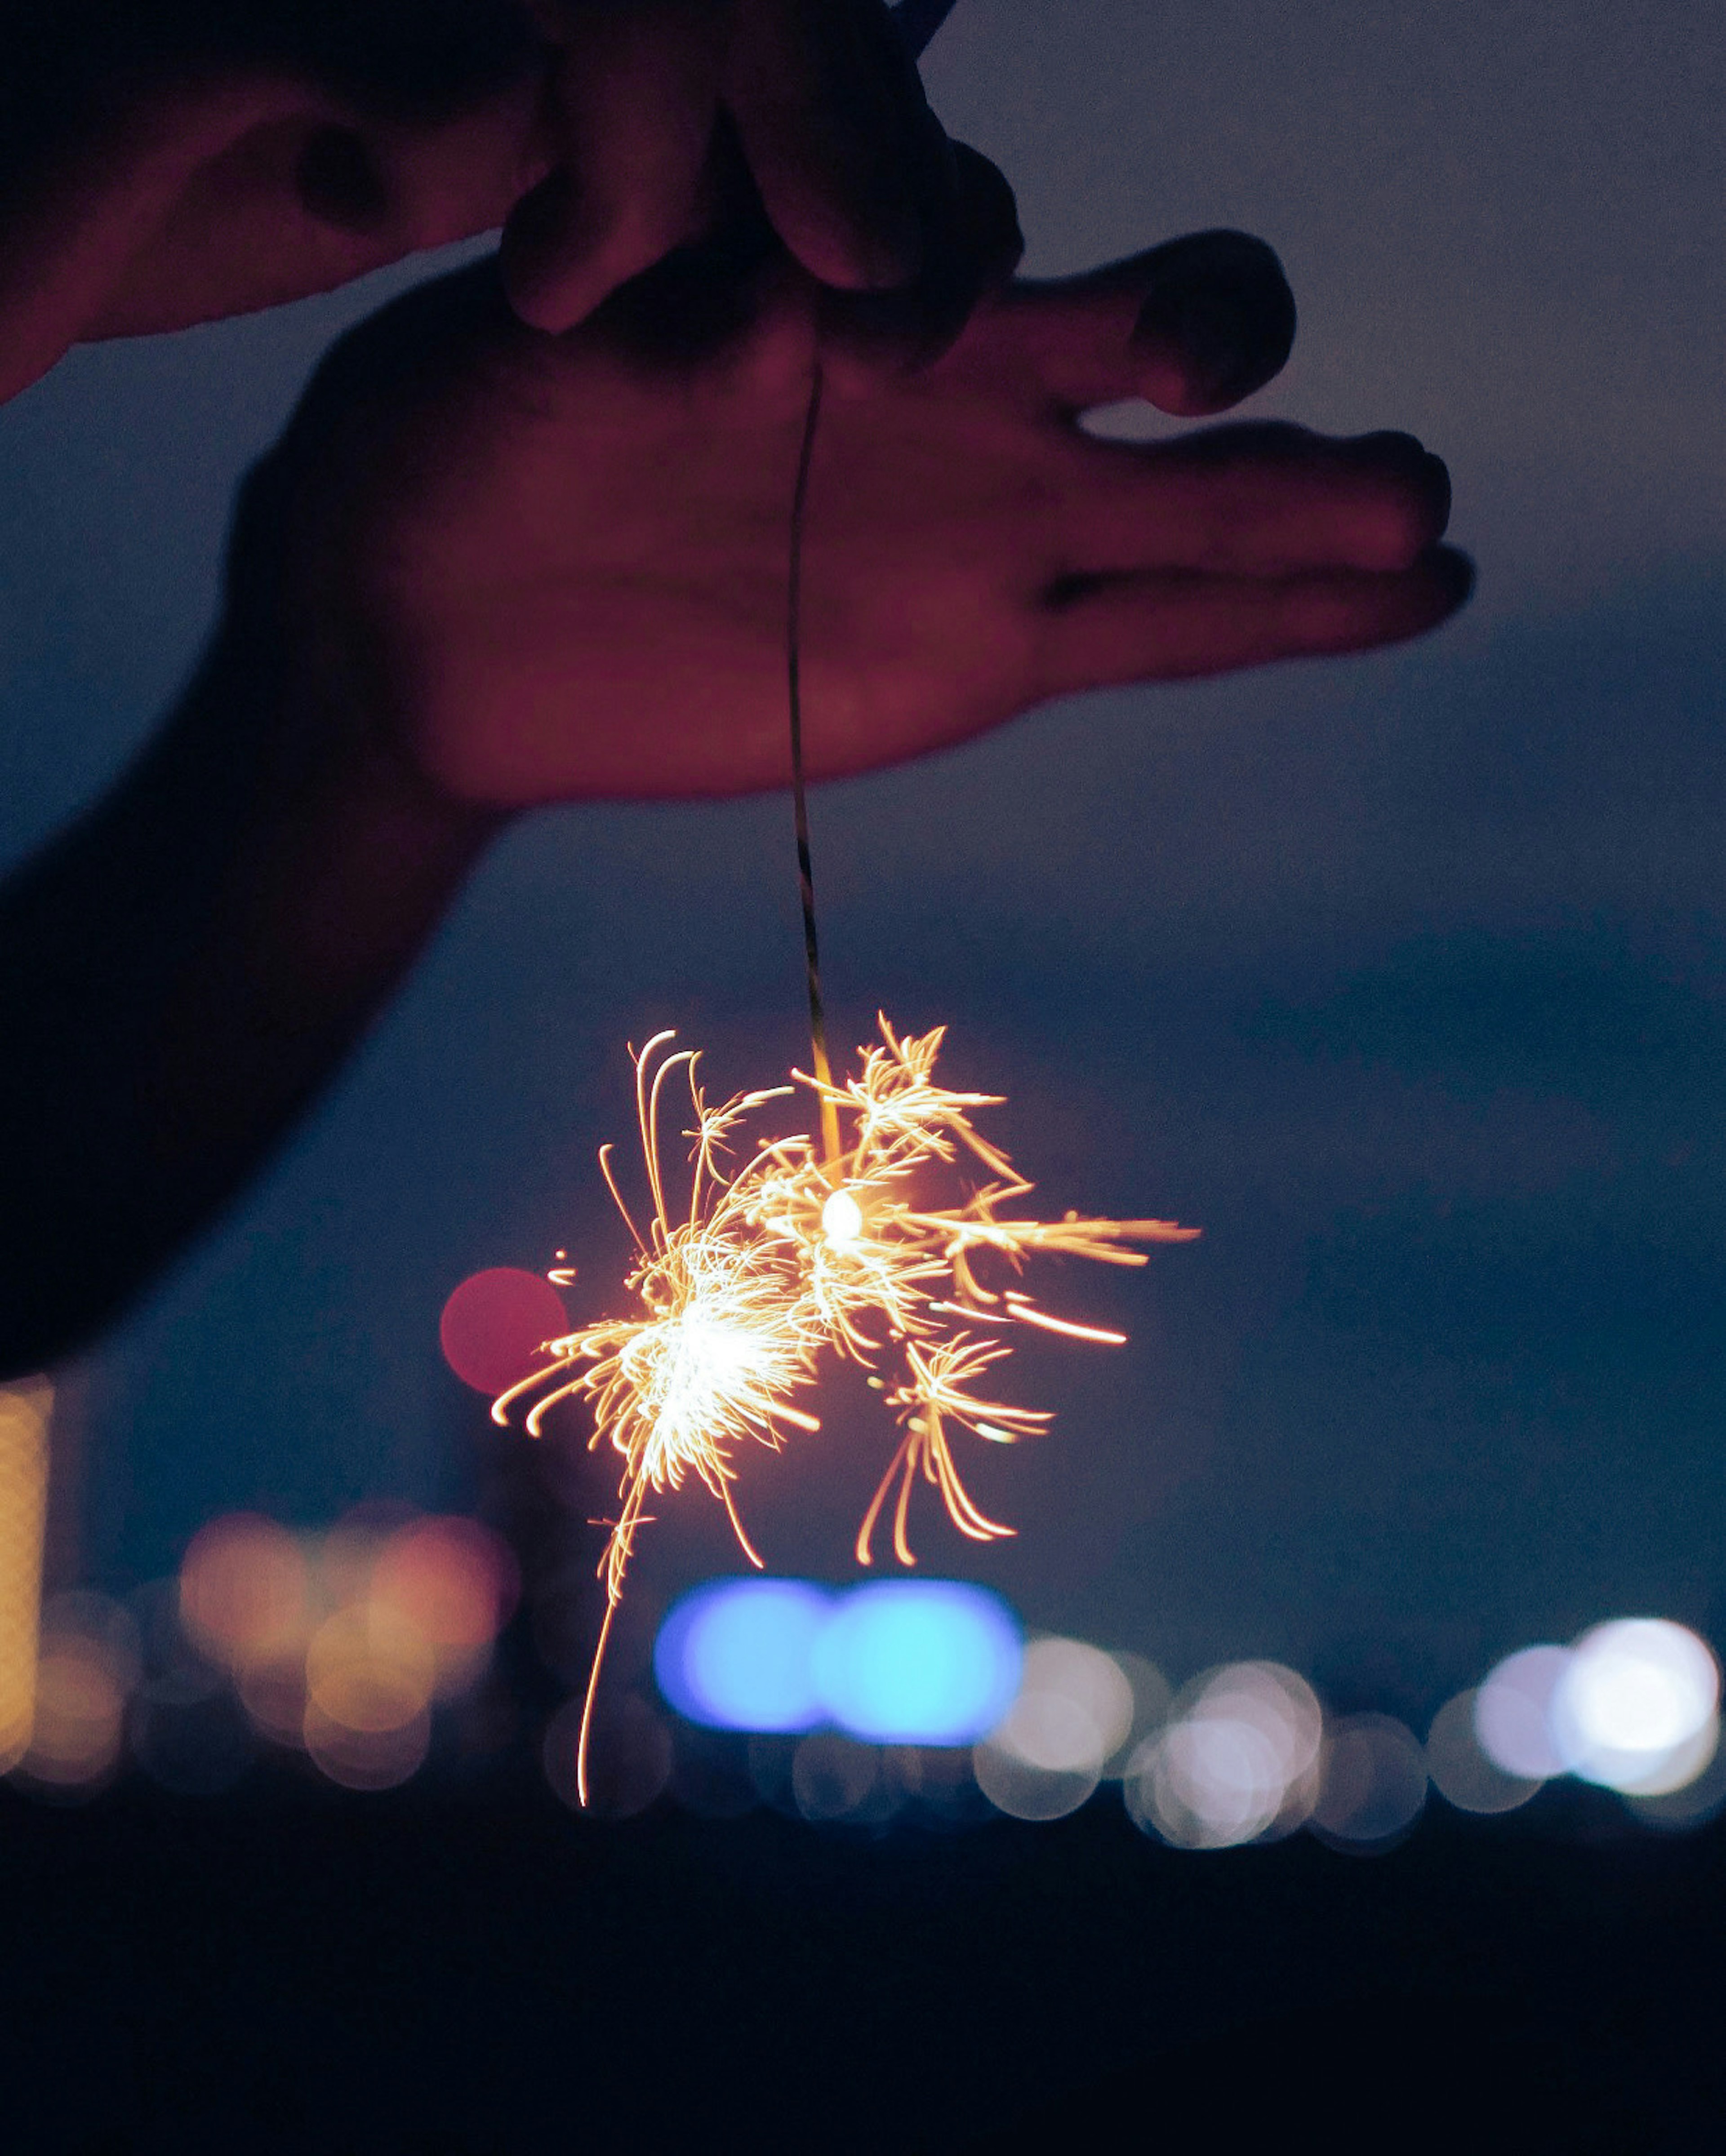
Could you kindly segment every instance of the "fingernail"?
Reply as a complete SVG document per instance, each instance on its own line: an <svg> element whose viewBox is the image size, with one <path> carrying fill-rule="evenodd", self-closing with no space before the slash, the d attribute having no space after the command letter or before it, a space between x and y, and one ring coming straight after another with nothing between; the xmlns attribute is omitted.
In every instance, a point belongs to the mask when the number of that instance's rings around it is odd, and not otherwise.
<svg viewBox="0 0 1726 2156"><path fill-rule="evenodd" d="M1294 300L1276 256L1268 247L1243 234L1220 233L1194 235L1162 249L1151 285L1140 307L1131 341L1135 347L1154 348L1158 359L1174 359L1184 377L1189 408L1196 413L1231 407L1273 377L1287 358L1296 329Z"/></svg>

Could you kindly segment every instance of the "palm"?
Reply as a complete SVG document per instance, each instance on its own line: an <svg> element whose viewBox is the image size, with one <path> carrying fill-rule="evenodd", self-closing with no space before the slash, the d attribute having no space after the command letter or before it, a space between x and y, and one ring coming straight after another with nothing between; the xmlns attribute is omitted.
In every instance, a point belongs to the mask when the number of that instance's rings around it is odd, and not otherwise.
<svg viewBox="0 0 1726 2156"><path fill-rule="evenodd" d="M398 740L439 786L463 799L507 807L583 796L718 794L786 781L785 633L789 500L816 346L817 288L783 263L747 329L702 353L643 345L634 318L614 307L561 340L522 329L501 305L488 266L426 288L359 331L326 369L278 458L301 513L301 589L365 645ZM1432 550L1445 516L1442 470L1401 436L1335 444L1288 429L1221 429L1151 449L1095 442L1073 424L1076 410L1143 386L1128 342L1135 304L1131 268L1062 286L1016 286L979 309L953 352L919 375L831 362L809 500L804 626L807 745L812 776L850 773L947 746L1060 693L1105 682L1213 672L1301 652L1358 649L1431 627L1461 595L1456 558Z"/></svg>

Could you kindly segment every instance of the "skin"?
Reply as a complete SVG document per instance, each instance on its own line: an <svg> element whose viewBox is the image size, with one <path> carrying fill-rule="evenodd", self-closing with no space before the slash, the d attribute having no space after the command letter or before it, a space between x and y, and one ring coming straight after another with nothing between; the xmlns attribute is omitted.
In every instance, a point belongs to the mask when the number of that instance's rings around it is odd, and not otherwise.
<svg viewBox="0 0 1726 2156"><path fill-rule="evenodd" d="M1467 564L1438 544L1449 504L1442 465L1401 434L1333 442L1287 428L1217 428L1152 448L1093 441L1076 424L1084 408L1136 393L1188 415L1225 409L1277 371L1293 333L1292 303L1270 250L1235 234L1199 235L1058 285L1001 282L1017 250L1009 194L984 162L947 145L952 188L891 265L914 274L860 291L845 254L846 187L829 176L806 198L773 175L792 123L760 116L722 65L699 178L696 240L662 247L684 214L681 180L649 187L677 217L648 217L627 246L535 230L558 276L535 284L507 232L500 259L412 293L339 344L241 497L223 615L198 677L146 756L106 798L0 892L0 1217L30 1225L0 1245L0 1371L47 1367L92 1338L218 1213L337 1066L396 984L488 843L516 814L552 800L728 794L786 783L784 609L791 477L817 361L825 385L805 556L805 736L812 776L850 773L949 747L1054 696L1103 683L1169 679L1389 644L1436 626L1467 596ZM44 351L112 328L141 260L198 262L198 247L136 216L138 167L117 136L64 198L73 234L13 311ZM159 252L73 243L133 217ZM554 337L545 321L604 291L603 303ZM200 309L223 290L213 273L177 289ZM105 285L89 264L133 265ZM108 295L80 316L66 294Z"/></svg>
<svg viewBox="0 0 1726 2156"><path fill-rule="evenodd" d="M965 178L880 0L533 0L521 9L520 47L474 84L393 97L290 64L291 46L261 61L218 51L145 57L94 30L87 81L62 99L71 116L23 172L0 177L0 400L18 393L80 341L170 331L322 292L417 251L502 227L502 281L521 318L550 332L574 327L618 288L735 208L738 188L792 260L835 291L902 290L953 247L967 212Z"/></svg>

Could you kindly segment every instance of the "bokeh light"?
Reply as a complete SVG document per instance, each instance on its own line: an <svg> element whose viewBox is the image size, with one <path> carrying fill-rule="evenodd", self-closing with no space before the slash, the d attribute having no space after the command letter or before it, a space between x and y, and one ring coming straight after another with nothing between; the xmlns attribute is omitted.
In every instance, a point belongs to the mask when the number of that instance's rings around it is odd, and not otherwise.
<svg viewBox="0 0 1726 2156"><path fill-rule="evenodd" d="M397 1530L383 1544L370 1575L370 1600L413 1628L429 1647L434 1660L434 1691L441 1698L466 1689L487 1664L493 1643L515 1604L520 1581L513 1555L500 1537L475 1520L457 1516L419 1518Z"/></svg>
<svg viewBox="0 0 1726 2156"><path fill-rule="evenodd" d="M1718 1743L1718 1716L1713 1717L1708 1733L1716 1739L1712 1755L1691 1778L1673 1789L1625 1792L1623 1799L1631 1814L1645 1825L1667 1832L1682 1831L1699 1827L1726 1813L1726 1748Z"/></svg>
<svg viewBox="0 0 1726 2156"><path fill-rule="evenodd" d="M40 1789L63 1794L89 1794L107 1784L121 1760L126 1703L140 1676L141 1661L137 1627L123 1606L94 1591L80 1590L51 1598L42 1609L33 1730L19 1772Z"/></svg>
<svg viewBox="0 0 1726 2156"><path fill-rule="evenodd" d="M1494 1666L1477 1691L1474 1707L1476 1733L1487 1758L1508 1775L1543 1780L1566 1771L1566 1763L1555 1743L1549 1724L1551 1705L1569 1659L1568 1649L1543 1643L1516 1652Z"/></svg>
<svg viewBox="0 0 1726 2156"><path fill-rule="evenodd" d="M831 1614L832 1597L804 1581L773 1578L721 1580L695 1590L675 1604L660 1629L654 1650L654 1671L664 1697L686 1719L707 1727L758 1731L808 1730L827 1718L813 1667L815 1643Z"/></svg>
<svg viewBox="0 0 1726 2156"><path fill-rule="evenodd" d="M252 1729L273 1744L304 1750L331 1778L355 1789L392 1788L415 1771L428 1753L432 1707L470 1692L488 1668L493 1645L519 1594L518 1572L508 1546L490 1527L464 1516L419 1516L406 1507L367 1506L320 1536L301 1537L255 1513L226 1514L194 1536L182 1561L172 1613L189 1648L227 1674ZM135 1716L141 1763L176 1788L210 1787L243 1771L251 1754L224 1706L200 1706L215 1685L184 1650L176 1668L152 1672Z"/></svg>
<svg viewBox="0 0 1726 2156"><path fill-rule="evenodd" d="M1064 1769L1040 1767L1028 1763L1022 1753L984 1739L973 1748L972 1768L977 1785L995 1810L1025 1821L1048 1822L1070 1815L1087 1802L1100 1784L1100 1769L1093 1765ZM1057 1702L1048 1710L1050 1719L1068 1708L1068 1703Z"/></svg>
<svg viewBox="0 0 1726 2156"><path fill-rule="evenodd" d="M568 1312L556 1286L543 1276L510 1266L481 1270L461 1282L447 1298L439 1319L439 1343L448 1366L464 1383L494 1399L528 1375L543 1359L540 1352L545 1343L569 1332Z"/></svg>
<svg viewBox="0 0 1726 2156"><path fill-rule="evenodd" d="M832 1731L820 1731L803 1738L797 1745L791 1761L791 1790L799 1815L813 1823L878 1824L891 1817L898 1806L897 1794L883 1772L883 1753L876 1748Z"/></svg>
<svg viewBox="0 0 1726 2156"><path fill-rule="evenodd" d="M306 1752L322 1774L342 1786L359 1792L378 1792L398 1787L409 1779L424 1761L430 1745L430 1717L424 1707L393 1726L360 1728L324 1711L316 1697L309 1697L301 1730Z"/></svg>
<svg viewBox="0 0 1726 2156"><path fill-rule="evenodd" d="M878 1744L968 1745L995 1727L1020 1688L1023 1651L1018 1624L1007 1604L987 1589L954 1581L894 1580L855 1588L839 1600L815 1641L812 1667L817 1690L828 1717L850 1734Z"/></svg>
<svg viewBox="0 0 1726 2156"><path fill-rule="evenodd" d="M1095 1791L1105 1768L1133 1730L1136 1706L1133 1685L1118 1663L1102 1650L1074 1639L1044 1636L1025 1648L1019 1689L1005 1716L976 1748L973 1766L979 1785L999 1810L1023 1819L1053 1819L1077 1809Z"/></svg>
<svg viewBox="0 0 1726 2156"><path fill-rule="evenodd" d="M1133 1708L1131 1722L1113 1756L1105 1763L1105 1778L1120 1779L1135 1748L1166 1722L1173 1702L1174 1688L1160 1668L1143 1656L1128 1650L1110 1650L1110 1658L1128 1682L1133 1696Z"/></svg>
<svg viewBox="0 0 1726 2156"><path fill-rule="evenodd" d="M436 1674L436 1656L417 1627L384 1604L370 1602L338 1610L325 1620L310 1642L306 1655L308 1714L313 1708L335 1725L359 1735L380 1735L404 1727L425 1712L430 1702Z"/></svg>
<svg viewBox="0 0 1726 2156"><path fill-rule="evenodd" d="M304 1642L311 1609L311 1571L300 1543L287 1529L255 1513L237 1512L212 1520L194 1536L182 1558L179 1576L179 1612L187 1635L203 1652L223 1666L236 1671Z"/></svg>
<svg viewBox="0 0 1726 2156"><path fill-rule="evenodd" d="M1134 1749L1122 1779L1123 1799L1136 1824L1177 1846L1203 1850L1234 1846L1292 1830L1304 1820L1316 1799L1323 1723L1318 1700L1302 1677L1278 1664L1260 1661L1228 1665L1199 1677L1177 1696L1166 1725Z"/></svg>
<svg viewBox="0 0 1726 2156"><path fill-rule="evenodd" d="M1431 1782L1449 1803L1458 1809L1480 1815L1494 1815L1510 1811L1530 1799L1543 1785L1542 1778L1508 1774L1484 1751L1477 1728L1477 1692L1472 1689L1456 1694L1441 1707L1430 1728L1425 1748L1425 1768Z"/></svg>
<svg viewBox="0 0 1726 2156"><path fill-rule="evenodd" d="M45 1382L0 1388L0 1774L15 1766L28 1750L33 1719L39 1647L39 1611L48 1486L48 1434L53 1392Z"/></svg>
<svg viewBox="0 0 1726 2156"><path fill-rule="evenodd" d="M1022 1655L1017 1625L1007 1606L987 1590L957 1583L920 1580L876 1583L840 1594L794 1579L742 1578L710 1583L679 1599L659 1630L653 1664L663 1697L686 1720L709 1727L758 1732L808 1732L828 1724L866 1743L922 1745L968 1744L1000 1720L1017 1688Z"/></svg>
<svg viewBox="0 0 1726 2156"><path fill-rule="evenodd" d="M1710 1649L1696 1634L1677 1624L1654 1619L1632 1619L1598 1625L1576 1640L1552 1694L1549 1719L1551 1738L1567 1769L1580 1777L1623 1792L1655 1795L1672 1792L1695 1779L1712 1759L1717 1745L1719 1673Z"/></svg>
<svg viewBox="0 0 1726 2156"><path fill-rule="evenodd" d="M1380 1713L1360 1713L1333 1720L1324 1733L1320 1784L1308 1823L1312 1830L1332 1845L1367 1853L1390 1848L1402 1839L1414 1825L1424 1806L1428 1783L1424 1750L1410 1730L1397 1718Z"/></svg>
<svg viewBox="0 0 1726 2156"><path fill-rule="evenodd" d="M665 1712L636 1690L602 1691L593 1731L590 1818L625 1820L665 1799L709 1820L735 1819L761 1804L812 1824L879 1830L895 1820L961 1826L999 1813L1033 1823L1063 1818L1117 1778L1128 1814L1142 1830L1180 1849L1214 1850L1273 1840L1305 1825L1333 1848L1369 1852L1395 1847L1417 1824L1431 1786L1456 1808L1484 1816L1511 1811L1564 1774L1610 1789L1649 1826L1679 1831L1726 1813L1719 1661L1698 1633L1665 1619L1620 1619L1510 1655L1438 1709L1424 1743L1386 1713L1327 1719L1303 1677L1267 1660L1221 1665L1172 1691L1164 1672L1142 1655L1050 1634L1030 1640L1002 1598L971 1583L901 1578L836 1587L753 1575L710 1581L681 1597L660 1625L651 1657ZM420 1771L443 1726L451 1762L493 1754L519 1725L508 1692L490 1678L496 1644L521 1593L511 1548L481 1521L372 1502L319 1533L295 1532L254 1512L223 1514L193 1537L176 1578L146 1582L121 1602L91 1589L59 1594L26 1611L34 1649L24 1685L12 1678L13 1749L0 1767L41 1796L80 1799L104 1788L126 1762L177 1794L216 1796L235 1787L271 1748L299 1753L327 1779L356 1792L395 1789ZM543 1726L540 1758L550 1787L575 1809L579 1697ZM8 1435L28 1419L39 1440L49 1393L0 1389L0 1476Z"/></svg>

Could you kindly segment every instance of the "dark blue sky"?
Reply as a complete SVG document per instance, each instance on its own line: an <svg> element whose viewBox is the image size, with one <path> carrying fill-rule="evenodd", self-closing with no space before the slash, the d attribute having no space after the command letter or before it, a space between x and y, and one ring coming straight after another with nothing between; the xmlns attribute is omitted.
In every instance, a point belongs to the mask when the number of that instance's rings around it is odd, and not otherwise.
<svg viewBox="0 0 1726 2156"><path fill-rule="evenodd" d="M927 1565L994 1580L1032 1617L1189 1669L1233 1652L1273 1653L1318 1672L1368 1668L1414 1712L1516 1644L1641 1609L1726 1630L1716 1555L1726 1542L1726 1149L1719 669L1718 33L1702 7L1206 5L964 0L926 70L943 117L999 160L1019 187L1033 272L1061 271L1205 223L1256 228L1282 251L1302 310L1295 359L1260 408L1343 430L1405 424L1448 458L1481 591L1460 624L1402 654L1062 705L957 755L816 797L830 983L843 1040L861 1040L878 1004L909 1027L950 1021L953 1070L1012 1099L994 1127L1056 1205L1179 1214L1207 1233L1138 1276L1073 1270L1056 1303L1120 1320L1129 1348L1039 1353L1020 1389L1061 1411L1050 1437L978 1465L976 1494L1022 1534L980 1556L929 1516L917 1540ZM167 1569L202 1517L241 1502L313 1522L362 1496L456 1497L480 1408L441 1368L434 1322L447 1288L475 1266L577 1255L597 1308L623 1261L593 1157L629 1119L624 1043L667 1023L708 1047L715 1085L766 1083L799 1051L800 994L787 804L774 800L698 809L581 809L536 817L500 848L343 1083L235 1217L74 1380L90 1424L92 1568L118 1581ZM117 770L186 675L212 614L227 505L333 331L376 303L373 287L252 321L79 354L0 416L0 850L22 855ZM843 1403L829 1433L746 1482L745 1507L774 1567L844 1576L852 1529L891 1440ZM699 1492L642 1548L649 1594L731 1561Z"/></svg>

